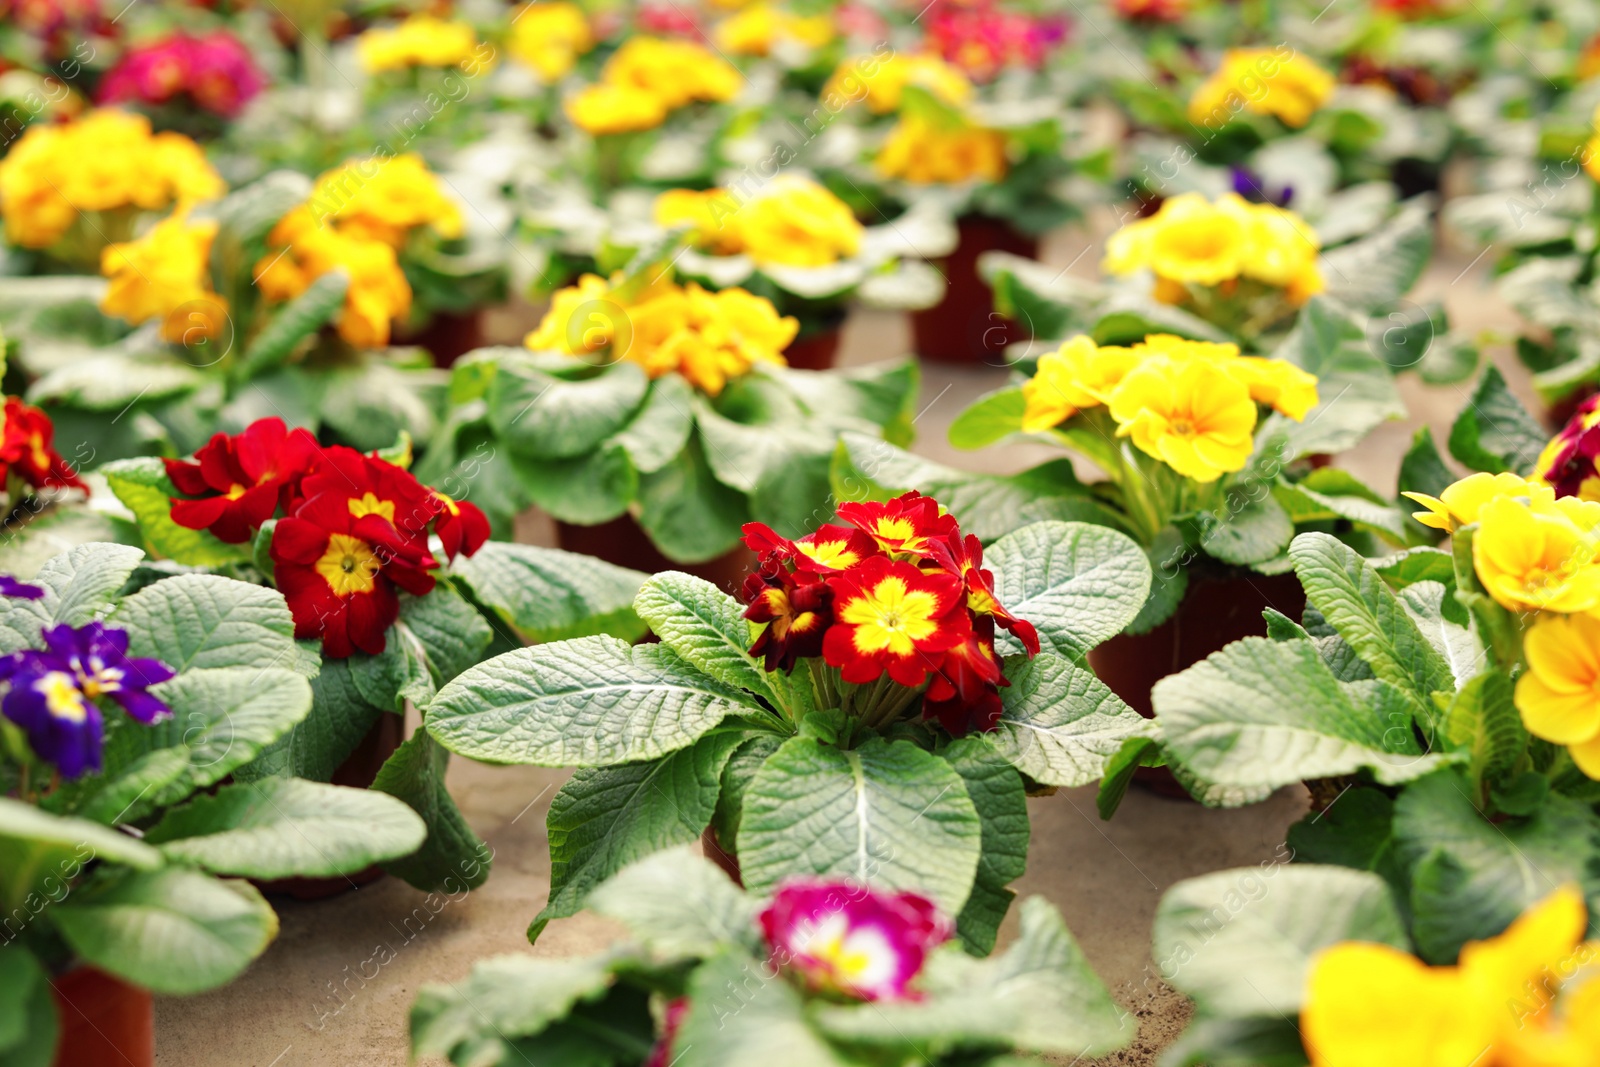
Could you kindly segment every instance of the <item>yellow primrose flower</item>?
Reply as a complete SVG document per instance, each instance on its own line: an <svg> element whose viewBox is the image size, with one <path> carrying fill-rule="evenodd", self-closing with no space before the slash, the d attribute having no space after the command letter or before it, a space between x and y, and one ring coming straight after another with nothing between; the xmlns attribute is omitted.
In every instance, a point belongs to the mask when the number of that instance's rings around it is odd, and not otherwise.
<svg viewBox="0 0 1600 1067"><path fill-rule="evenodd" d="M448 21L424 14L414 14L397 26L372 28L361 34L357 41L357 52L363 68L368 74L420 67L456 67L471 59L479 42L471 25L460 21Z"/></svg>
<svg viewBox="0 0 1600 1067"><path fill-rule="evenodd" d="M1025 403L1022 429L1026 432L1040 432L1060 424L1085 409L1106 404L1111 393L1139 359L1131 349L1111 346L1101 347L1085 334L1068 339L1058 350L1040 356L1035 374L1022 387Z"/></svg>
<svg viewBox="0 0 1600 1067"><path fill-rule="evenodd" d="M1275 49L1232 49L1227 51L1218 70L1196 90L1189 103L1188 116L1196 124L1214 127L1226 125L1242 109L1256 114L1277 116L1286 126L1302 128L1333 92L1336 83L1333 76L1286 46Z"/></svg>
<svg viewBox="0 0 1600 1067"><path fill-rule="evenodd" d="M1600 504L1588 504L1572 498L1561 500L1499 496L1486 501L1477 512L1478 530L1473 540L1474 567L1487 592L1502 606L1510 610L1544 610L1567 613L1591 611L1600 606L1600 564L1595 559L1600 546L1594 531L1596 512L1600 512ZM1578 505L1594 510L1587 513L1571 506Z"/></svg>
<svg viewBox="0 0 1600 1067"><path fill-rule="evenodd" d="M215 221L190 222L182 212L159 222L146 235L134 241L110 245L101 252L101 272L109 280L100 310L136 324L155 318L162 319L162 338L173 343L191 343L220 336L226 322L226 302L211 289L208 265L210 250L219 226Z"/></svg>
<svg viewBox="0 0 1600 1067"><path fill-rule="evenodd" d="M342 270L349 276L349 288L336 325L339 335L355 348L379 348L389 343L392 323L410 313L412 293L392 245L359 233L348 233L326 221L319 223L309 205L301 205L285 215L268 235L269 251L253 272L259 286L267 299L280 300L296 297L315 279L335 270Z"/></svg>
<svg viewBox="0 0 1600 1067"><path fill-rule="evenodd" d="M1284 360L1259 357L1239 356L1227 366L1228 373L1245 383L1253 400L1271 407L1294 421L1302 421L1319 400L1316 376Z"/></svg>
<svg viewBox="0 0 1600 1067"><path fill-rule="evenodd" d="M1488 501L1502 496L1535 498L1554 501L1554 493L1549 487L1508 472L1493 475L1481 472L1459 480L1444 490L1439 498L1413 492L1401 494L1428 509L1412 515L1422 525L1450 532L1459 526L1477 522L1480 510Z"/></svg>
<svg viewBox="0 0 1600 1067"><path fill-rule="evenodd" d="M824 89L824 96L835 95L851 101L864 89L864 102L873 114L885 114L900 110L906 86L917 86L949 106L964 105L973 95L973 84L960 69L937 56L928 54L906 55L894 54L884 58L856 57L846 60L830 78Z"/></svg>
<svg viewBox="0 0 1600 1067"><path fill-rule="evenodd" d="M743 77L736 68L710 50L692 41L636 36L628 39L607 61L602 73L602 82L615 86L628 86L654 96L668 112L694 102L725 102L737 95L743 85Z"/></svg>
<svg viewBox="0 0 1600 1067"><path fill-rule="evenodd" d="M1344 941L1322 950L1312 960L1300 1025L1311 1067L1591 1067L1596 1061L1590 1044L1586 1058L1538 1059L1539 1050L1564 1046L1577 1049L1600 1027L1574 1009L1595 1003L1600 981L1562 982L1575 972L1574 960L1593 959L1600 945L1580 945L1586 923L1584 899L1576 887L1567 885L1531 908L1498 937L1464 946L1455 967L1429 967L1410 954L1386 945ZM1540 1004L1526 1003L1530 991L1556 990L1573 984L1578 1004L1559 1005L1553 995Z"/></svg>
<svg viewBox="0 0 1600 1067"><path fill-rule="evenodd" d="M558 81L572 71L579 57L590 51L596 44L592 29L584 12L577 4L559 1L525 4L517 9L511 21L507 50L517 60L532 70L547 84Z"/></svg>
<svg viewBox="0 0 1600 1067"><path fill-rule="evenodd" d="M811 48L822 47L836 36L832 20L827 15L803 16L779 10L764 2L756 2L716 25L714 38L720 50L733 55L766 56L780 40L787 40Z"/></svg>
<svg viewBox="0 0 1600 1067"><path fill-rule="evenodd" d="M1514 698L1528 732L1547 741L1567 746L1576 764L1591 778L1600 779L1600 620L1590 615L1542 617L1527 631L1523 641L1529 669L1518 679Z"/></svg>
<svg viewBox="0 0 1600 1067"><path fill-rule="evenodd" d="M1008 169L1006 140L1003 133L964 123L950 127L917 115L906 115L896 124L875 160L875 168L886 178L897 178L917 184L954 183L976 180L995 182L1003 179Z"/></svg>
<svg viewBox="0 0 1600 1067"><path fill-rule="evenodd" d="M607 84L602 82L585 88L566 100L564 107L567 115L579 128L595 136L644 131L658 127L665 121L668 109L661 99L651 93L632 86Z"/></svg>
<svg viewBox="0 0 1600 1067"><path fill-rule="evenodd" d="M693 240L696 247L722 255L732 255L743 251L743 241L734 217L741 208L729 190L717 189L702 191L679 189L662 192L655 200L653 213L656 223L668 228L686 225L693 227Z"/></svg>
<svg viewBox="0 0 1600 1067"><path fill-rule="evenodd" d="M739 211L735 219L744 251L757 263L801 267L822 267L859 253L864 230L847 204L826 188L811 179L786 174L773 180Z"/></svg>
<svg viewBox="0 0 1600 1067"><path fill-rule="evenodd" d="M316 221L335 220L343 233L382 241L396 248L402 247L411 229L429 224L444 238L458 238L464 230L461 214L455 202L445 194L439 179L429 171L419 154L411 153L398 156L351 161L318 177L308 202Z"/></svg>
<svg viewBox="0 0 1600 1067"><path fill-rule="evenodd" d="M221 195L227 188L195 142L177 133L153 134L148 120L143 116L113 109L98 109L69 125L37 124L29 127L0 162L0 214L4 215L7 239L28 248L47 248L62 237L82 212L135 208L153 211L185 206Z"/></svg>
<svg viewBox="0 0 1600 1067"><path fill-rule="evenodd" d="M1128 436L1140 450L1172 467L1177 473L1200 482L1213 482L1225 473L1242 470L1252 452L1257 410L1246 385L1226 374L1219 374L1207 359L1176 360L1148 357L1123 378L1110 396L1110 412L1118 424L1118 436Z"/></svg>

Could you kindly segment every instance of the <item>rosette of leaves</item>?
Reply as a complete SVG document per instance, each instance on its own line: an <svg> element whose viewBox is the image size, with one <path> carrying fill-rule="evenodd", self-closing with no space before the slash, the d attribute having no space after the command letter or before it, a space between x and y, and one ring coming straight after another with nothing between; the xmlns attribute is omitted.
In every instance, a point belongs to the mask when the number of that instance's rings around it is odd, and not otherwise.
<svg viewBox="0 0 1600 1067"><path fill-rule="evenodd" d="M1139 763L1165 761L1200 800L1225 807L1255 802L1285 784L1308 782L1315 810L1288 831L1295 859L1370 872L1394 892L1408 937L1426 961L1452 963L1463 942L1497 932L1553 888L1568 881L1581 886L1592 910L1600 901L1600 791L1551 745L1528 734L1512 699L1520 644L1515 619L1486 594L1473 571L1473 524L1455 531L1451 553L1424 547L1370 561L1326 534L1302 534L1290 550L1309 604L1300 622L1268 612L1268 637L1240 641L1154 688L1157 734L1125 746L1107 782ZM1298 909L1300 893L1271 894Z"/></svg>
<svg viewBox="0 0 1600 1067"><path fill-rule="evenodd" d="M603 633L632 641L645 631L630 605L644 575L587 557L557 550L493 541L435 573L439 584L426 596L401 595L400 619L385 634L385 650L377 656L359 652L345 659L326 658L317 641L292 641L288 654L308 672L313 699L309 714L231 771L236 780L267 783L290 778L326 782L386 715L403 715L408 705L424 705L440 687L488 656L532 642ZM178 495L159 459L133 459L107 465L102 475L127 512L112 525L160 557L140 570L148 581L182 571L240 578L235 585L281 600L269 586L271 522L261 530L254 544L226 545L208 532L178 526L170 517L170 500ZM386 760L371 788L403 800L427 822L425 847L384 864L387 871L426 891L480 886L489 874L488 850L466 824L444 784L449 754L419 731ZM58 508L28 526L0 558L26 577L42 546L84 530L96 531L104 521L79 509Z"/></svg>
<svg viewBox="0 0 1600 1067"><path fill-rule="evenodd" d="M740 863L745 886L761 894L786 879L811 875L924 893L956 921L961 939L975 952L987 952L1013 895L1006 885L1024 872L1028 839L1026 793L1094 782L1125 739L1143 734L1146 724L1082 664L1086 651L1122 631L1138 612L1150 580L1149 562L1134 543L1112 530L1080 523L1040 523L1003 537L984 552L999 601L1037 627L1044 650L1030 661L1015 638L1003 636L999 647L1010 686L1001 690L1003 714L994 731L954 738L919 721L878 728L817 696L806 671L769 673L748 652L754 636L742 604L709 583L678 572L659 573L644 584L633 606L660 642L631 647L610 637L591 637L514 651L480 664L440 690L425 709L425 727L439 745L488 762L580 768L553 801L549 819L553 882L548 904L529 928L535 938L550 920L576 913L594 887L628 863L669 846L692 842L709 827Z"/></svg>
<svg viewBox="0 0 1600 1067"><path fill-rule="evenodd" d="M49 1065L59 1029L50 986L52 973L82 963L161 994L195 994L227 983L263 951L278 931L277 916L247 879L347 875L379 862L401 861L424 844L424 820L391 796L285 776L250 781L241 776L253 760L305 725L312 710L315 661L299 654L287 605L275 591L215 574L164 574L129 546L90 542L54 557L31 578L42 598L0 600L0 654L42 648L41 629L62 624L79 627L98 620L128 633L131 655L158 658L178 673L149 691L168 705L172 716L147 727L105 701L105 737L101 771L40 789L42 766L32 766L34 789L22 790L24 767L10 721L0 723L0 910L7 931L0 952L0 1059L8 1064Z"/></svg>
<svg viewBox="0 0 1600 1067"><path fill-rule="evenodd" d="M579 358L506 347L473 352L456 363L451 380L449 413L416 473L427 483L446 486L475 469L491 472L474 500L498 526L532 503L566 524L595 525L631 514L665 557L687 564L709 560L735 547L745 521L764 521L786 536L800 536L827 502L829 464L834 442L842 431L903 444L910 442L918 382L916 361L908 360L843 371L818 372L759 365L712 397L693 388L676 371L652 380L634 362L618 361L601 366ZM609 303L595 314L617 313Z"/></svg>
<svg viewBox="0 0 1600 1067"><path fill-rule="evenodd" d="M1128 1044L1133 1027L1091 967L1057 911L1040 896L1023 901L1018 938L1001 954L978 961L950 942L929 954L919 977L922 999L891 1002L844 1002L810 993L773 969L756 919L764 892L743 893L708 861L675 848L634 864L598 888L589 901L592 911L622 923L631 939L600 955L574 960L541 959L524 954L483 959L465 979L423 986L411 1010L412 1052L461 1065L517 1062L519 1054L553 1066L636 1067L663 1046L677 1067L707 1067L764 1061L798 1067L919 1062L934 1067L1020 1067L1043 1064L1031 1055L1100 1056ZM685 996L688 1005L659 1046L665 1005Z"/></svg>
<svg viewBox="0 0 1600 1067"><path fill-rule="evenodd" d="M343 308L349 280L341 270L320 277L300 296L277 307L264 303L252 273L268 252L267 236L281 217L308 197L312 184L300 174L277 172L192 211L191 218L218 222L209 262L213 290L227 302L227 319L220 336L189 346L164 341L157 319L135 328L98 310L106 281L96 277L0 277L0 322L13 346L12 375L18 392L50 413L64 439L84 442L100 458L169 452L188 455L219 429L237 432L258 418L276 415L364 451L388 446L403 432L422 442L431 437L443 397L444 376L421 349L355 350L328 329ZM400 257L414 294L414 314L462 311L500 298L501 267L485 249L452 246L420 232Z"/></svg>
<svg viewBox="0 0 1600 1067"><path fill-rule="evenodd" d="M1303 309L1297 325L1272 354L1316 375L1322 402L1299 423L1273 412L1257 424L1255 452L1245 469L1225 476L1209 504L1179 486L1183 479L1162 464L1133 459L1149 470L1135 488L1146 502L1160 494L1177 505L1152 510L1126 498L1127 489L1111 482L1082 482L1065 455L1012 475L961 471L849 433L837 445L832 472L834 492L844 499L886 499L912 488L939 498L986 544L1027 521L1057 519L1098 523L1130 535L1143 546L1158 577L1132 632L1141 633L1164 622L1182 601L1194 573L1282 575L1292 569L1289 546L1297 532L1326 531L1371 554L1433 542L1433 534L1408 519L1408 511L1342 469L1312 466L1310 457L1337 454L1355 445L1379 423L1405 414L1394 381L1369 348L1361 317L1320 296ZM1025 404L1019 381L980 398L951 424L950 441L959 448L977 449L1020 436ZM1045 440L1085 457L1106 471L1119 469L1132 444L1070 422L1027 440ZM1088 328L1101 344L1128 343L1155 329L1201 339L1219 339L1171 319L1151 323L1141 312L1111 311ZM1452 480L1427 431L1418 434L1402 466L1399 490L1434 493Z"/></svg>

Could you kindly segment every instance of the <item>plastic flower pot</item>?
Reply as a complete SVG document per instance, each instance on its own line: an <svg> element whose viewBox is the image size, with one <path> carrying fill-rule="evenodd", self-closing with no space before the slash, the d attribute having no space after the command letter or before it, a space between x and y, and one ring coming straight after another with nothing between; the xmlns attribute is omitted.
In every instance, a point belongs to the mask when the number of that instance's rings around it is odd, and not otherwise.
<svg viewBox="0 0 1600 1067"><path fill-rule="evenodd" d="M729 848L723 846L714 827L708 825L701 835L702 854L728 875L733 882L743 888L742 873L737 855Z"/></svg>
<svg viewBox="0 0 1600 1067"><path fill-rule="evenodd" d="M332 775L331 784L359 788L370 787L383 766L404 741L405 726L403 716L384 711L358 745ZM341 895L377 881L385 874L381 866L373 865L361 871L345 876L293 878L255 883L263 892L304 900L319 900Z"/></svg>
<svg viewBox="0 0 1600 1067"><path fill-rule="evenodd" d="M979 275L976 262L984 252L1001 251L1036 260L1040 245L1036 238L1020 233L1003 220L974 214L958 221L958 247L939 265L946 277L948 289L940 305L911 313L914 348L922 358L943 363L978 365L989 363L1000 365L999 357L1008 344L1028 339L1027 326L1002 318L994 311L992 290Z"/></svg>
<svg viewBox="0 0 1600 1067"><path fill-rule="evenodd" d="M737 595L747 574L756 566L756 555L741 545L721 555L700 563L680 563L672 561L658 550L642 527L628 514L605 523L589 526L557 522L558 546L565 550L590 555L609 563L649 573L681 571L710 582L731 595Z"/></svg>
<svg viewBox="0 0 1600 1067"><path fill-rule="evenodd" d="M53 1067L96 1067L113 1064L122 1067L154 1067L154 1025L152 993L92 967L76 966L51 980L61 1029Z"/></svg>
<svg viewBox="0 0 1600 1067"><path fill-rule="evenodd" d="M827 370L835 366L842 340L842 322L829 325L817 332L797 337L782 354L790 367L809 370Z"/></svg>
<svg viewBox="0 0 1600 1067"><path fill-rule="evenodd" d="M1179 608L1166 622L1143 634L1121 634L1090 651L1087 661L1100 679L1142 717L1153 718L1152 689L1161 679L1182 671L1233 642L1246 637L1267 635L1262 612L1269 607L1299 621L1307 600L1297 577L1291 573L1271 576L1251 574L1202 578L1194 575ZM1135 779L1159 795L1186 799L1189 795L1165 767L1138 769Z"/></svg>
<svg viewBox="0 0 1600 1067"><path fill-rule="evenodd" d="M414 332L403 334L396 343L419 346L429 351L437 368L449 368L461 355L486 345L483 309L476 309L460 313L439 312L433 315L426 326Z"/></svg>

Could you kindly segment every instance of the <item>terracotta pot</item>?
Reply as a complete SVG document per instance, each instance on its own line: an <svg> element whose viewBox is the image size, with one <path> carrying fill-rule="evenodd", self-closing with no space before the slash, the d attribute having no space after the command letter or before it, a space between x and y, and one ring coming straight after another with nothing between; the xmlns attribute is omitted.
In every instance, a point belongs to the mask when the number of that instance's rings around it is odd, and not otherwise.
<svg viewBox="0 0 1600 1067"><path fill-rule="evenodd" d="M152 993L89 966L77 966L52 980L52 990L62 1030L52 1067L154 1067L154 1025Z"/></svg>
<svg viewBox="0 0 1600 1067"><path fill-rule="evenodd" d="M1010 343L1029 339L1026 326L1001 317L994 311L992 290L978 275L977 261L982 252L1001 251L1036 259L1040 245L1036 238L1020 233L1000 219L974 215L958 221L959 243L951 255L939 263L949 286L940 305L912 313L911 320L915 351L925 359L945 363L1000 366L1003 349Z"/></svg>
<svg viewBox="0 0 1600 1067"><path fill-rule="evenodd" d="M731 595L738 595L747 574L754 570L757 562L755 555L742 545L708 561L688 564L675 562L664 556L650 540L648 535L631 516L625 515L606 523L590 526L556 522L558 545L565 550L590 555L610 563L650 573L672 570L683 571L710 582Z"/></svg>
<svg viewBox="0 0 1600 1067"><path fill-rule="evenodd" d="M1154 718L1151 693L1156 682L1189 667L1238 639L1267 634L1262 612L1270 607L1298 621L1307 602L1297 577L1293 573L1273 576L1250 574L1200 578L1194 576L1182 602L1169 620L1145 634L1120 634L1092 650L1088 656L1089 665L1107 686L1143 717ZM1139 768L1135 779L1161 795L1184 798L1189 796L1166 768Z"/></svg>
<svg viewBox="0 0 1600 1067"><path fill-rule="evenodd" d="M835 326L808 336L800 336L783 352L784 357L790 367L818 371L830 369L835 365L842 340L842 326Z"/></svg>
<svg viewBox="0 0 1600 1067"><path fill-rule="evenodd" d="M373 726L331 777L332 784L357 788L369 788L384 764L404 740L405 726L403 716L384 711ZM361 871L345 876L291 878L255 883L264 892L304 900L319 900L341 895L377 881L385 873L380 865L373 865Z"/></svg>
<svg viewBox="0 0 1600 1067"><path fill-rule="evenodd" d="M742 873L737 855L721 845L718 835L712 826L707 826L700 837L703 855L726 873L735 884L743 888Z"/></svg>
<svg viewBox="0 0 1600 1067"><path fill-rule="evenodd" d="M486 339L483 309L475 309L464 313L435 313L425 327L412 333L403 333L395 339L397 344L414 345L424 348L431 354L437 367L448 368L461 356L485 345Z"/></svg>

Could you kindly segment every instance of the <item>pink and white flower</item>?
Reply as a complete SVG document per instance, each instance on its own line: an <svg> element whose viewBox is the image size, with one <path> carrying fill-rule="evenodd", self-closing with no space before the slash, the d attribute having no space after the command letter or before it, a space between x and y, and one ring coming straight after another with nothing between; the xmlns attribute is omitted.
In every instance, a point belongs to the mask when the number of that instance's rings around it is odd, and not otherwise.
<svg viewBox="0 0 1600 1067"><path fill-rule="evenodd" d="M953 930L931 901L913 892L884 893L846 882L794 881L782 886L758 917L772 953L771 966L795 975L813 991L866 1001L916 1000L918 994L910 987L921 971L929 951L950 938Z"/></svg>

